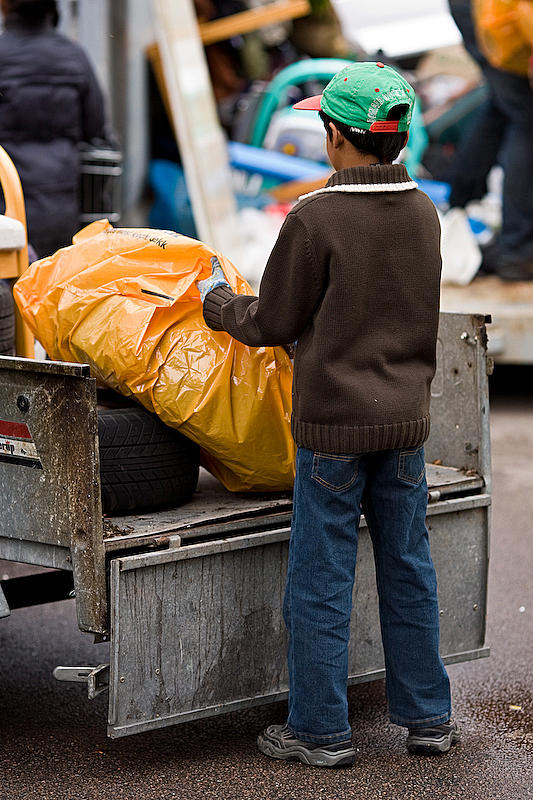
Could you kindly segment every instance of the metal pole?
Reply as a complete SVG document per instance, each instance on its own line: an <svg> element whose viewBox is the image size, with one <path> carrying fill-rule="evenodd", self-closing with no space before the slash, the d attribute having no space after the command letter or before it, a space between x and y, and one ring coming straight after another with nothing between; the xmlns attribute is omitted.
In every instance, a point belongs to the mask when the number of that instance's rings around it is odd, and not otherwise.
<svg viewBox="0 0 533 800"><path fill-rule="evenodd" d="M98 78L108 97L110 93L110 75L111 71L110 54L110 33L109 4L108 0L80 0L78 7L78 19L79 41L88 53Z"/></svg>

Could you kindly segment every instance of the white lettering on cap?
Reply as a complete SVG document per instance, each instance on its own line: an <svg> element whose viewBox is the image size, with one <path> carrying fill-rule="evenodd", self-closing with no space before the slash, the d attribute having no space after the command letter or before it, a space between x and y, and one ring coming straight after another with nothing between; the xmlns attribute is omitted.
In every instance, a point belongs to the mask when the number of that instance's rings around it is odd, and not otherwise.
<svg viewBox="0 0 533 800"><path fill-rule="evenodd" d="M400 88L397 88L381 93L375 97L370 106L368 112L367 121L372 122L376 121L378 113L382 105L387 102L396 99L400 100L405 98L405 92Z"/></svg>

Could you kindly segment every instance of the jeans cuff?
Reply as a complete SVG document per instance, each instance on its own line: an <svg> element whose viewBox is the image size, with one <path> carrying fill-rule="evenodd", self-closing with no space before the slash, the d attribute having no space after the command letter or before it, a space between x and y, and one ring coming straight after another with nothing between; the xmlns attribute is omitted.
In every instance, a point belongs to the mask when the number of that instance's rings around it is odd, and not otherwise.
<svg viewBox="0 0 533 800"><path fill-rule="evenodd" d="M451 710L450 710L439 715L420 719L409 719L405 717L390 713L389 718L392 723L403 727L412 728L420 728L443 724L449 721L451 717Z"/></svg>
<svg viewBox="0 0 533 800"><path fill-rule="evenodd" d="M288 722L288 726L296 738L304 742L308 742L314 744L320 744L327 745L350 740L352 732L350 727L345 730L345 731L329 735L317 735L295 730L293 726Z"/></svg>

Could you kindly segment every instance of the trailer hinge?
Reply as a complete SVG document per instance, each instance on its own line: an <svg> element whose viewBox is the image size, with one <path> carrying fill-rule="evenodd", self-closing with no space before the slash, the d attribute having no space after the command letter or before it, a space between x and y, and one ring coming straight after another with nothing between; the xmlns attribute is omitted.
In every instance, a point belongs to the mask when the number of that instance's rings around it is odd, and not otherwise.
<svg viewBox="0 0 533 800"><path fill-rule="evenodd" d="M73 666L69 667L63 666L57 666L53 671L53 675L58 681L79 682L83 682L87 683L88 693L88 698L93 699L106 690L109 686L109 664L101 664L97 666Z"/></svg>

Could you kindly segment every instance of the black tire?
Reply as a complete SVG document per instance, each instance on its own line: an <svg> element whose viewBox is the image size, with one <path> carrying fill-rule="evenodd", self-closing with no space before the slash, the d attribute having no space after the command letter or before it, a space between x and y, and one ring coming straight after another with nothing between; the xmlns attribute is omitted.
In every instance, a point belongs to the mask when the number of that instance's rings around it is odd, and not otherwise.
<svg viewBox="0 0 533 800"><path fill-rule="evenodd" d="M156 510L164 507L177 506L190 500L196 488L199 471L199 447L181 434L162 423L157 416L138 407L104 408L98 410L98 426L102 503L104 512L108 514L120 514Z"/></svg>
<svg viewBox="0 0 533 800"><path fill-rule="evenodd" d="M0 355L14 355L15 349L15 327L14 304L11 290L9 285L0 279Z"/></svg>

